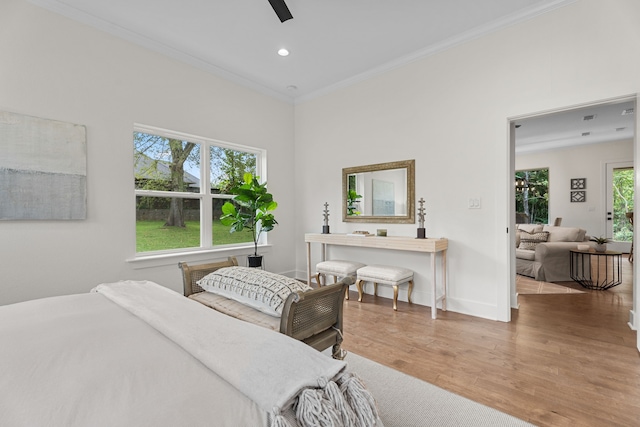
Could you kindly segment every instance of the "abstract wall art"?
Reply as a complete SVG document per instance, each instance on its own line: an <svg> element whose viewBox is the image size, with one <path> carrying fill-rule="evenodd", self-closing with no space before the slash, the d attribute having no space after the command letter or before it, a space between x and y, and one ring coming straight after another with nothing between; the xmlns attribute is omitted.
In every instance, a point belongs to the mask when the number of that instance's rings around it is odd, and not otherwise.
<svg viewBox="0 0 640 427"><path fill-rule="evenodd" d="M0 200L0 220L86 220L86 127L79 125L0 111Z"/></svg>

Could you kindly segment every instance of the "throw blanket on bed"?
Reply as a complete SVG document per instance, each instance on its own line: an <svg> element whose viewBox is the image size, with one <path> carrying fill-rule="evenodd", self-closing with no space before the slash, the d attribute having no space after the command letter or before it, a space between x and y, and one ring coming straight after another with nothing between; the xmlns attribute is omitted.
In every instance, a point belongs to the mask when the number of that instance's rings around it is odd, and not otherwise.
<svg viewBox="0 0 640 427"><path fill-rule="evenodd" d="M271 414L271 425L275 427L291 425L282 415L282 411L294 404L298 422L303 426L358 426L367 427L376 425L377 412L374 400L356 376L345 372L346 363L329 358L301 342L281 334L230 317L212 310L173 291L148 281L124 281L97 286L93 291L101 294L142 319L198 359L206 366L252 400L266 412Z"/></svg>

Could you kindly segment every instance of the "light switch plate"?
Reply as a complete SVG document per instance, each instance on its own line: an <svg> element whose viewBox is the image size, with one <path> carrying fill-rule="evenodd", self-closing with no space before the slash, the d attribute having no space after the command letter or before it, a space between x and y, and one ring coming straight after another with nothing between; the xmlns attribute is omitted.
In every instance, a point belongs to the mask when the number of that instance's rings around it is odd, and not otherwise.
<svg viewBox="0 0 640 427"><path fill-rule="evenodd" d="M479 198L469 198L469 202L468 205L469 209L480 209L481 207L481 199Z"/></svg>

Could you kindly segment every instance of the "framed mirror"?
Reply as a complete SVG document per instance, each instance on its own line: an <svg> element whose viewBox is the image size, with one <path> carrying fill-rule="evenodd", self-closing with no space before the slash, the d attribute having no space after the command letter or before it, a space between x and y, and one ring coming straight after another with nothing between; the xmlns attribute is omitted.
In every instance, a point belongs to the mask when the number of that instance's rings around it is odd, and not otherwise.
<svg viewBox="0 0 640 427"><path fill-rule="evenodd" d="M415 223L415 160L400 161L344 168L342 180L343 222L387 223Z"/></svg>

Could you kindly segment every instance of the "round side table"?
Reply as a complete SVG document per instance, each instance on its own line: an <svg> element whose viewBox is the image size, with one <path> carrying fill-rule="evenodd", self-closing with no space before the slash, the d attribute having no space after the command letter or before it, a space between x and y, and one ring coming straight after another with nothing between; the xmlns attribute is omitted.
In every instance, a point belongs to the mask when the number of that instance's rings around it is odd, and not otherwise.
<svg viewBox="0 0 640 427"><path fill-rule="evenodd" d="M607 290L622 283L621 278L622 277L621 252L612 251L598 252L592 249L588 250L571 249L570 252L570 275L572 279L580 284L583 288L598 290Z"/></svg>

